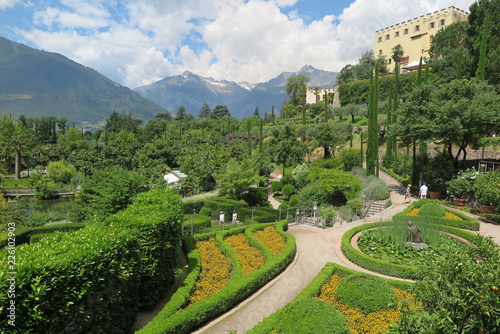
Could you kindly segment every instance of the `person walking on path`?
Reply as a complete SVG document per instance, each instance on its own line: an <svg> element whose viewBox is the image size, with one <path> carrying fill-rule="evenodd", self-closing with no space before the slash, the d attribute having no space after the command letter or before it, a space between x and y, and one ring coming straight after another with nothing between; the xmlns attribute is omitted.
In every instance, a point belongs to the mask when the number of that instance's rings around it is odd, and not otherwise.
<svg viewBox="0 0 500 334"><path fill-rule="evenodd" d="M410 193L411 188L411 184L408 184L405 190L405 195L404 199L402 203L403 204L408 200L409 203L411 203L411 191Z"/></svg>
<svg viewBox="0 0 500 334"><path fill-rule="evenodd" d="M428 188L426 185L426 183L424 182L421 187L419 192L419 196L421 199L426 198L427 198Z"/></svg>

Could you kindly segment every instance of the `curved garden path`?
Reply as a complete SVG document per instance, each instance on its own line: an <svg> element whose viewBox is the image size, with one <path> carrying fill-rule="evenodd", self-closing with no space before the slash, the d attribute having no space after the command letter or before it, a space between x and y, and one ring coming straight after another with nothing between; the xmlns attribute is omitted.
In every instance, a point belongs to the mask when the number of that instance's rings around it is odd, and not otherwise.
<svg viewBox="0 0 500 334"><path fill-rule="evenodd" d="M235 330L242 334L252 328L259 322L294 299L318 274L327 262L333 262L355 270L368 272L345 259L340 251L341 236L349 229L366 223L387 220L391 220L393 215L404 210L408 204L402 204L404 187L385 173L380 172L380 178L389 186L391 193L392 206L381 212L364 220L336 226L325 230L313 227L300 225L290 227L288 232L295 236L297 245L297 254L293 263L282 273L276 278L230 311L208 323L193 333L216 334L228 333L228 330ZM481 220L480 233L493 236L496 241L500 243L500 226L488 223Z"/></svg>

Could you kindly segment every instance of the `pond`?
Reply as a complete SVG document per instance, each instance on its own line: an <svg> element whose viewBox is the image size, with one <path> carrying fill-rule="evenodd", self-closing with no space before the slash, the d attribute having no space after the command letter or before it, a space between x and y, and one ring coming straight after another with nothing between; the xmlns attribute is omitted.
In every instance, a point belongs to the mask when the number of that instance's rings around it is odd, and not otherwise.
<svg viewBox="0 0 500 334"><path fill-rule="evenodd" d="M68 217L72 210L75 203L73 197L63 197L61 198L46 200L40 200L29 198L23 198L9 202L9 206L15 208L21 208L23 213L25 226L39 226L51 223L60 222L68 222Z"/></svg>

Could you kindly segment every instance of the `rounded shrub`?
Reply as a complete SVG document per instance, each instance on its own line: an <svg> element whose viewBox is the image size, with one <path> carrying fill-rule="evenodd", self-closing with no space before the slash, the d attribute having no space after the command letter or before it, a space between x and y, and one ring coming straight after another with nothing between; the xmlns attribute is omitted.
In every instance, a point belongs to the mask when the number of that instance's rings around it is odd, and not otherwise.
<svg viewBox="0 0 500 334"><path fill-rule="evenodd" d="M278 181L271 183L271 189L274 193L278 192L282 192L281 191L283 187L283 183Z"/></svg>
<svg viewBox="0 0 500 334"><path fill-rule="evenodd" d="M212 210L210 208L206 207L202 207L199 212L199 214L205 215L210 217L212 213Z"/></svg>
<svg viewBox="0 0 500 334"><path fill-rule="evenodd" d="M337 295L340 300L351 306L360 309L364 314L380 310L385 310L393 308L396 306L397 300L389 284L381 278L361 273L354 273L340 281L337 291Z"/></svg>
<svg viewBox="0 0 500 334"><path fill-rule="evenodd" d="M289 207L295 207L299 205L299 197L295 194L294 194L290 196L289 203Z"/></svg>
<svg viewBox="0 0 500 334"><path fill-rule="evenodd" d="M446 213L445 209L437 204L435 203L425 203L420 209L418 213L420 215L425 216L440 217L444 217Z"/></svg>

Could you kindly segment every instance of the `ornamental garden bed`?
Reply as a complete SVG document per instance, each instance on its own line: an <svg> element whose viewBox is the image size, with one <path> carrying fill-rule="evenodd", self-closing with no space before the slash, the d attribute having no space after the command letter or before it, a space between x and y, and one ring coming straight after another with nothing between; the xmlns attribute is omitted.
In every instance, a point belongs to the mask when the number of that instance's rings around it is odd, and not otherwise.
<svg viewBox="0 0 500 334"><path fill-rule="evenodd" d="M418 306L414 299L414 295L409 291L412 285L411 283L399 281L382 279L371 275L362 274L333 263L328 263L311 283L290 303L265 319L248 332L248 334L289 333L338 333L375 334L388 332L389 326L399 319L400 311L405 308Z"/></svg>
<svg viewBox="0 0 500 334"><path fill-rule="evenodd" d="M238 227L230 230L195 235L184 239L184 245L188 258L189 267L187 276L179 289L175 292L170 301L156 317L143 328L137 332L141 334L152 333L188 333L194 328L201 325L208 320L223 313L277 276L294 258L296 249L294 237L284 231L287 225L286 220L275 224L259 224ZM273 247L269 247L265 244L271 245L269 241L273 242Z"/></svg>

